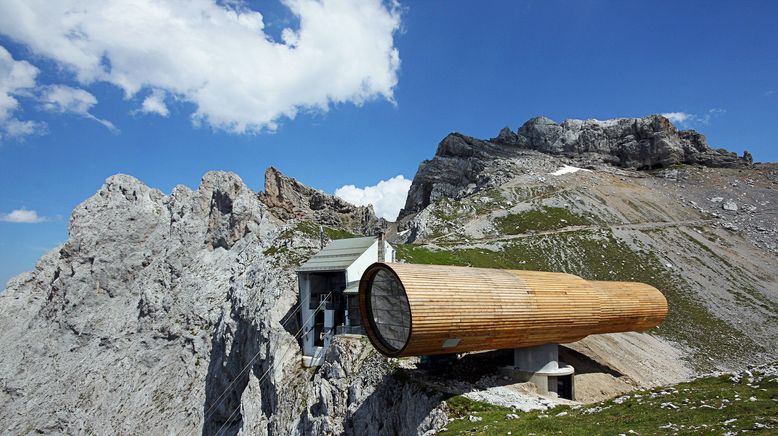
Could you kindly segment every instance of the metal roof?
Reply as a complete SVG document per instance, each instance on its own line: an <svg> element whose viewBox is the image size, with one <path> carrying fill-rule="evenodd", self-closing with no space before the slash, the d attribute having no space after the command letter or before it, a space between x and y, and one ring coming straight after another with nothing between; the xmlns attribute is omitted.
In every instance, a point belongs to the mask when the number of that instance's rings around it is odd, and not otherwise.
<svg viewBox="0 0 778 436"><path fill-rule="evenodd" d="M352 238L335 240L331 242L315 255L306 262L297 270L298 272L313 271L336 271L345 270L365 252L372 244L376 242L376 238L372 237L362 237L358 238Z"/></svg>
<svg viewBox="0 0 778 436"><path fill-rule="evenodd" d="M360 282L358 279L357 281L349 282L346 287L343 291L344 294L354 294L354 295L358 294L359 286Z"/></svg>

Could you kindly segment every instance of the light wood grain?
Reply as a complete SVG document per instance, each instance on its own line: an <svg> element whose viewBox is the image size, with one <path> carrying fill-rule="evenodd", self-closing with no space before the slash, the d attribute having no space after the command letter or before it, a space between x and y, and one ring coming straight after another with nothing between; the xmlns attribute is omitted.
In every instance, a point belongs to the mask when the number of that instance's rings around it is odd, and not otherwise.
<svg viewBox="0 0 778 436"><path fill-rule="evenodd" d="M370 266L362 277L359 294L362 323L372 344L384 354L391 356L427 355L525 347L549 343L567 343L577 341L591 334L646 330L657 326L665 319L668 309L667 301L660 291L649 285L632 282L587 281L572 274L430 265L376 263ZM403 285L411 311L411 324L410 335L404 348L398 351L389 350L380 343L369 321L365 293L370 278L381 268L387 268L397 276ZM447 339L460 339L455 347L442 348Z"/></svg>

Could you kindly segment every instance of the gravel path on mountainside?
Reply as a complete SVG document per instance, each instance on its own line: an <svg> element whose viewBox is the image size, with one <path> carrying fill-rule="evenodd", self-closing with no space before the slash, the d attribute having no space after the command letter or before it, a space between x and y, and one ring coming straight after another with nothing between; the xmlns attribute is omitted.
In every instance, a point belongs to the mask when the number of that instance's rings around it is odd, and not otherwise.
<svg viewBox="0 0 778 436"><path fill-rule="evenodd" d="M478 243L498 242L502 241L557 234L568 233L587 230L610 229L647 230L672 227L692 227L712 224L717 220L682 220L684 221L664 222L646 222L638 223L618 224L602 226L596 225L587 225L569 226L556 230L542 231L509 235L504 235L497 237L475 238L466 244L457 245L457 247L470 248L473 242ZM437 238L429 239L430 242L439 241L449 235L443 235Z"/></svg>

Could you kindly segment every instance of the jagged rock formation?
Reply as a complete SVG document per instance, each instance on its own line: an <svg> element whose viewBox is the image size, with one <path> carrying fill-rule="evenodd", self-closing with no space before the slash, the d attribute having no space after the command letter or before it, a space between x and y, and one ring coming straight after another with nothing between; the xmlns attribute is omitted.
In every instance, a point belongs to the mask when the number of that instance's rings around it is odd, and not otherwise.
<svg viewBox="0 0 778 436"><path fill-rule="evenodd" d="M658 116L640 120L617 120L605 122L568 122L558 125L542 119L532 120L515 134L505 129L497 139L485 141L453 133L441 142L433 160L422 163L414 179L394 240L414 244L407 254L410 261L567 272L593 280L635 280L650 283L665 293L670 303L670 316L655 332L674 344L694 366L710 369L739 367L778 357L778 327L773 321L778 315L778 223L778 182L775 164L758 164L708 149L699 137L688 143L691 133L677 132ZM619 155L626 160L640 158L648 166L687 162L707 163L649 170L612 165L617 142L634 144L626 149L646 151ZM575 349L603 350L602 355L614 354L635 342L619 334L612 344L604 344L605 337L594 337L587 347ZM620 134L641 131L637 142ZM569 157L561 144L573 147ZM649 140L649 130L657 133ZM618 366L613 359L607 366Z"/></svg>
<svg viewBox="0 0 778 436"><path fill-rule="evenodd" d="M740 158L734 153L721 149L711 149L703 135L692 130L678 131L668 119L660 115L652 115L644 118L625 118L602 121L596 120L578 120L570 119L558 124L545 117L537 117L528 121L514 134L503 129L495 142L567 157L592 158L623 167L632 167L638 169L664 167L679 163L704 165L712 167L733 167L752 163L749 153Z"/></svg>
<svg viewBox="0 0 778 436"><path fill-rule="evenodd" d="M555 400L531 397L531 387L510 385L497 373L501 353L466 356L447 370L424 371L413 361L386 360L362 339L338 337L319 370L302 368L299 358L296 267L319 248L317 225L365 235L387 225L367 208L354 206L303 185L271 168L267 170L265 192L255 194L234 173L206 173L196 191L179 185L168 196L125 174L111 177L96 194L73 210L67 242L41 258L34 271L13 278L0 296L0 427L10 434L52 433L67 434L432 434L447 423L446 397L455 395L516 406L549 407ZM562 349L566 359L582 370L576 388L584 398L602 398L640 386L672 383L691 377L694 368L723 368L775 357L778 307L777 218L771 207L777 203L775 166L703 167L642 171L613 167L618 149L609 133L591 143L589 130L622 128L582 127L550 140L554 126L527 128L525 133L506 130L489 142L452 133L440 145L435 159L422 164L411 190L397 241L426 244L401 247L405 258L471 265L568 271L590 279L642 280L655 285L669 296L673 317L652 334L620 334L589 338ZM676 158L716 165L702 139L661 128L651 140L644 130L629 150L677 143L685 151L655 158L663 166ZM596 171L552 175L561 165L583 163ZM590 151L566 156L568 143ZM721 166L734 162L719 152Z"/></svg>
<svg viewBox="0 0 778 436"><path fill-rule="evenodd" d="M364 206L355 206L341 199L304 185L294 179L284 175L271 166L265 173L265 191L260 194L263 202L273 208L274 213L281 219L286 220L294 218L311 220L323 225L344 228L358 234L373 235L379 230L385 229L388 224L384 218L376 218L372 205Z"/></svg>
<svg viewBox="0 0 778 436"><path fill-rule="evenodd" d="M684 131L677 130L668 119L658 114L643 118L625 118L602 121L596 120L567 120L559 124L545 117L537 117L528 121L515 132L506 127L499 132L498 136L489 140L481 140L457 133L450 134L440 142L434 158L421 164L410 190L404 209L400 212L399 219L421 210L437 198L446 197L459 198L485 186L493 186L505 180L505 174L494 174L500 165L496 160L522 156L524 151L532 150L573 159L584 165L604 163L626 168L646 169L666 167L676 164L697 164L713 167L736 167L749 165L753 162L749 152L740 157L723 149L711 149L702 134L690 130ZM483 173L488 167L492 174Z"/></svg>
<svg viewBox="0 0 778 436"><path fill-rule="evenodd" d="M298 428L301 434L346 434L350 435L433 434L446 424L444 396L419 384L395 374L393 365L374 351L366 338L336 337L335 345L329 349L325 362L311 384L311 398L315 398L315 404L307 409Z"/></svg>
<svg viewBox="0 0 778 436"><path fill-rule="evenodd" d="M363 405L390 401L381 397L403 392L381 387L381 378L356 385L359 376L334 356L331 369L312 383L312 372L301 368L295 334L299 323L296 316L297 289L294 268L319 247L318 237L296 230L299 217L353 232L380 223L370 209L351 206L270 170L270 184L279 188L260 195L251 191L236 174L219 172L206 173L197 191L179 185L168 196L127 175L113 175L95 195L77 207L71 216L68 241L39 260L35 270L12 279L0 297L0 402L0 427L10 434L50 433L77 434L218 434L301 434L307 429L372 429L382 408ZM399 423L387 426L385 433L408 429ZM349 406L355 411L352 416L336 414ZM318 411L330 414L324 424ZM360 354L374 360L367 349ZM288 220L289 211L300 214Z"/></svg>

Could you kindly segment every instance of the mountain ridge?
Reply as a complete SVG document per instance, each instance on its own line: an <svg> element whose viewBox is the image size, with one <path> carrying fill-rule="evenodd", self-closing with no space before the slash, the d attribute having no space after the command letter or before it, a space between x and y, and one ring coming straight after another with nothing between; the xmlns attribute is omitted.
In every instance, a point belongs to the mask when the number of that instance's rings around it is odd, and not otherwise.
<svg viewBox="0 0 778 436"><path fill-rule="evenodd" d="M702 134L692 130L679 130L663 115L651 115L643 118L618 118L601 121L569 119L559 124L544 116L533 117L513 132L509 127L504 127L496 137L484 140L458 133L450 133L439 143L433 158L422 162L414 179L405 205L398 215L398 220L422 209L434 198L433 185L437 185L442 195L457 195L454 191L472 184L479 186L489 181L477 178L495 159L517 157L527 151L535 151L554 156L569 158L584 166L607 164L626 169L649 169L664 168L678 164L693 164L711 167L746 167L753 164L753 158L747 150L741 157L724 149L712 149Z"/></svg>
<svg viewBox="0 0 778 436"><path fill-rule="evenodd" d="M577 368L576 390L584 402L606 399L635 389L676 383L710 370L734 369L777 357L778 282L776 213L778 166L748 164L717 168L689 164L642 171L610 165L599 158L586 160L477 140L453 134L435 164L422 164L414 182L427 183L430 194L396 224L377 219L371 207L355 206L301 183L271 167L267 169L264 192L253 192L235 173L207 172L196 190L178 185L167 195L128 175L115 175L72 212L67 242L43 256L33 271L14 277L0 296L0 344L7 352L0 356L0 425L10 433L51 433L352 434L435 434L453 420L452 407L461 398L512 406L516 411L547 410L559 401L534 395L531 386L506 386L498 371L506 356L500 351L464 356L445 369L425 370L416 359L390 360L378 354L365 339L337 336L320 369L302 368L299 357L296 268L320 248L320 227L326 239L371 234L386 227L401 261L570 272L592 280L641 280L662 290L670 301L671 313L660 328L650 332L599 335L559 347L562 357ZM592 170L553 175L564 165L586 166Z"/></svg>

